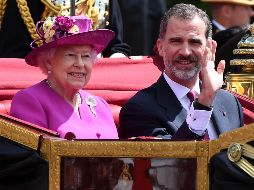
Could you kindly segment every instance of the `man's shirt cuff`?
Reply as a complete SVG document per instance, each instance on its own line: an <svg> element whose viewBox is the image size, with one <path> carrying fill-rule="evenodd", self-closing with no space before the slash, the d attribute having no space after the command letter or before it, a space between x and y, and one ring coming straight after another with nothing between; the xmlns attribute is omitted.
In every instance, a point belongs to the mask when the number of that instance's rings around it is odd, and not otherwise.
<svg viewBox="0 0 254 190"><path fill-rule="evenodd" d="M194 109L193 102L191 105L190 109L187 112L187 116L186 121L188 125L190 130L200 136L204 135L205 131L206 131L212 114L213 109L212 106L210 111L204 110Z"/></svg>

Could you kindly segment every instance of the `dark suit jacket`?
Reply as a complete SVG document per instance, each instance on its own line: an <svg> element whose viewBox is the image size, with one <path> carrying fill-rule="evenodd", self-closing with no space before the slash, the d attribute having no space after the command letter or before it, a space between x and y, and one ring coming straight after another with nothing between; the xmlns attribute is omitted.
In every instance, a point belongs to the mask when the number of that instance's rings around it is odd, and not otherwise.
<svg viewBox="0 0 254 190"><path fill-rule="evenodd" d="M30 44L32 41L32 39L23 20L21 16L18 8L17 3L15 0L10 0L6 2L6 6L4 15L2 23L2 27L0 31L0 57L4 57L11 58L9 57L23 58L31 51ZM42 2L38 0L27 0L27 4L32 17L35 23L40 20L42 14L44 9L44 6Z"/></svg>
<svg viewBox="0 0 254 190"><path fill-rule="evenodd" d="M230 60L232 60L236 58L233 53L234 48L235 49L238 49L237 45L239 41L243 38L246 38L252 35L248 29L242 29L233 36L227 41L218 49L216 50L215 61L216 68L220 60L225 60L226 64L225 65L224 76L225 76L229 73L238 73L241 71L242 67L243 66L238 66L230 65Z"/></svg>
<svg viewBox="0 0 254 190"><path fill-rule="evenodd" d="M236 36L239 33L244 30L244 28L239 26L234 26L236 27L233 27L220 31L215 34L214 34L212 38L217 42L217 50L218 50L226 43L232 38ZM240 42L240 39L239 40Z"/></svg>
<svg viewBox="0 0 254 190"><path fill-rule="evenodd" d="M161 19L167 9L165 0L118 0L120 7L122 15L123 23L123 38L125 42L131 46L131 55L154 55L153 48L156 43L159 32L160 22Z"/></svg>
<svg viewBox="0 0 254 190"><path fill-rule="evenodd" d="M209 163L210 163L209 167L210 171L209 172L210 190L223 190L227 189L234 190L253 190L254 188L254 178L253 178L234 163L229 160L227 154L227 149L226 149L216 154L210 159ZM249 163L253 165L254 163L254 159L252 159L245 157ZM254 145L254 141L247 143L253 146Z"/></svg>
<svg viewBox="0 0 254 190"><path fill-rule="evenodd" d="M140 91L124 105L120 113L120 125L119 136L123 138L141 136L158 136L174 140L200 140L203 138L190 131L185 120L186 120L186 111L182 106L162 75L155 84L149 87ZM242 126L243 124L243 118L242 107L236 98L228 92L224 90L220 90L216 96L213 105L212 121L218 135L222 133Z"/></svg>
<svg viewBox="0 0 254 190"><path fill-rule="evenodd" d="M23 145L10 140L0 136L0 189L3 190L49 190L49 170L48 161L42 158L37 151L31 149Z"/></svg>
<svg viewBox="0 0 254 190"><path fill-rule="evenodd" d="M106 29L109 29L114 31L115 33L115 35L113 39L109 44L103 51L102 53L104 57L108 57L115 53L122 53L126 55L126 56L130 56L131 54L131 49L129 45L127 43L123 42L123 24L121 11L118 2L118 0L109 0L109 21L108 19L109 25L106 26Z"/></svg>

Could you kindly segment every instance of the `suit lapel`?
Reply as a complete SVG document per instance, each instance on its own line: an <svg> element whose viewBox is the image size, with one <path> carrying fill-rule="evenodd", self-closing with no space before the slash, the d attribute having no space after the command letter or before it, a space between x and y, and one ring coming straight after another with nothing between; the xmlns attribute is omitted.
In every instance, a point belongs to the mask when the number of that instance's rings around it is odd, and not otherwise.
<svg viewBox="0 0 254 190"><path fill-rule="evenodd" d="M170 87L167 83L162 74L161 76L155 84L156 86L156 95L158 104L165 110L166 117L168 118L168 124L174 129L175 133L178 129L183 123L186 120L187 112L182 106L180 102L177 98L174 93Z"/></svg>
<svg viewBox="0 0 254 190"><path fill-rule="evenodd" d="M156 90L156 95L157 101L161 108L165 110L165 115L167 119L168 125L176 132L186 119L187 115L187 111L183 108L180 102L175 95L173 91L167 83L162 74L161 76L158 80L154 85L154 86ZM227 106L223 101L221 97L220 92L218 92L215 98L213 105L214 106L213 111L211 118L213 123L214 128L218 136L226 131L234 129L234 125L230 126L231 120L227 112L228 111Z"/></svg>

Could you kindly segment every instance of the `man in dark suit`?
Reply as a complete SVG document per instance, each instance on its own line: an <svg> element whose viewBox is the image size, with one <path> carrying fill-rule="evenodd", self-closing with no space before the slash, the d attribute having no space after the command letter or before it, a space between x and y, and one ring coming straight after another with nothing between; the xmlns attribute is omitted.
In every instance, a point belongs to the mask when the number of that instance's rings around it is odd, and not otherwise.
<svg viewBox="0 0 254 190"><path fill-rule="evenodd" d="M250 7L254 5L254 0L201 0L202 2L206 2L210 4L212 21L212 29L213 35L220 31L222 31L228 28L239 26L241 27L245 27L250 24L251 20L251 18L254 14L252 7Z"/></svg>
<svg viewBox="0 0 254 190"><path fill-rule="evenodd" d="M237 99L230 93L221 89L223 82L223 73L226 62L222 61L218 64L217 70L214 65L216 46L216 42L211 39L211 23L207 14L203 11L192 5L184 4L177 4L166 12L161 22L159 37L157 41L157 46L159 54L163 57L165 69L158 81L151 86L140 91L124 105L120 113L120 126L119 135L123 138L139 136L154 136L174 140L203 140L204 138L215 139L223 132L243 126L243 115L241 106ZM193 102L187 96L190 91L195 91L197 98Z"/></svg>

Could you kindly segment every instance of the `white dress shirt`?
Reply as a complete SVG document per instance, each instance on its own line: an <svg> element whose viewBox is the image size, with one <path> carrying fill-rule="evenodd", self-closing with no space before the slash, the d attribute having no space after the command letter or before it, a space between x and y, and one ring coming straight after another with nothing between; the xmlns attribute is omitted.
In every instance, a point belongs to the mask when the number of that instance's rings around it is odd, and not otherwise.
<svg viewBox="0 0 254 190"><path fill-rule="evenodd" d="M191 131L201 136L202 135L204 134L207 129L208 131L209 137L212 141L212 139L216 139L218 137L216 132L214 129L211 119L211 117L213 109L211 111L201 110L195 110L193 106L193 102L192 104L187 96L187 93L191 90L195 90L196 94L200 94L200 92L199 81L197 81L193 89L190 89L177 83L173 81L166 75L165 70L163 74L163 75L168 84L171 88L182 105L186 110L187 112L187 116L186 121Z"/></svg>

